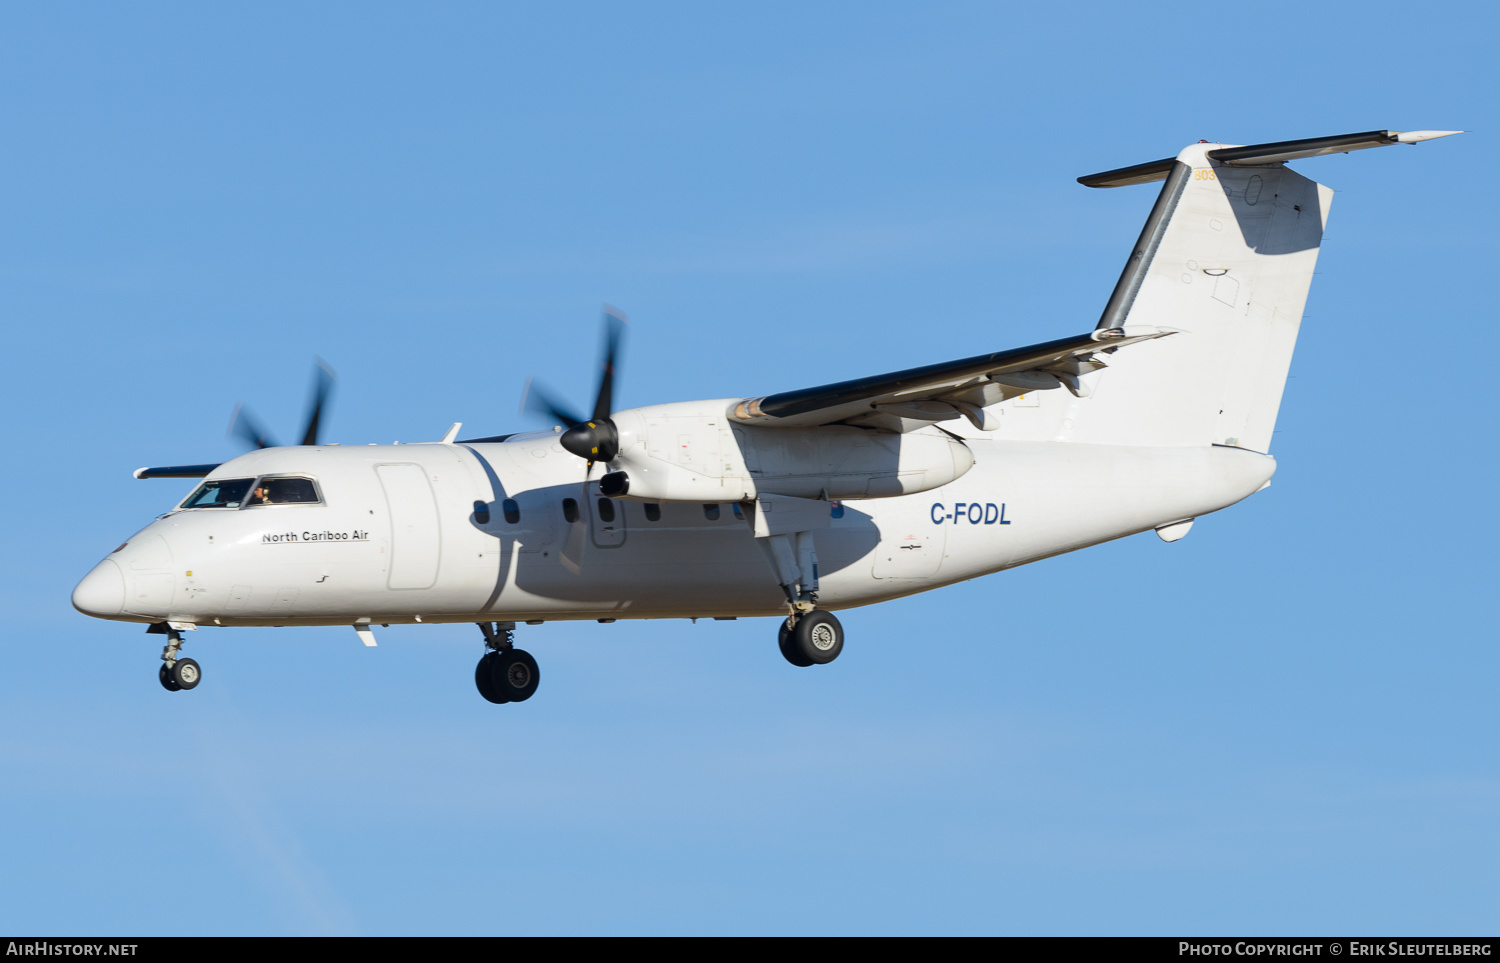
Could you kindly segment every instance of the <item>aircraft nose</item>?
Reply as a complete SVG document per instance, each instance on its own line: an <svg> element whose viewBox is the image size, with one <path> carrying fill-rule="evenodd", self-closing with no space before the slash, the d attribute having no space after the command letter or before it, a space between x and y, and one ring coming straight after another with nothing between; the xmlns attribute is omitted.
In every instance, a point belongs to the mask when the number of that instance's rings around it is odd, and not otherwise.
<svg viewBox="0 0 1500 963"><path fill-rule="evenodd" d="M123 610L125 599L125 584L123 575L118 565L112 559L105 559L86 575L76 587L72 595L72 604L80 613L99 618L113 618Z"/></svg>

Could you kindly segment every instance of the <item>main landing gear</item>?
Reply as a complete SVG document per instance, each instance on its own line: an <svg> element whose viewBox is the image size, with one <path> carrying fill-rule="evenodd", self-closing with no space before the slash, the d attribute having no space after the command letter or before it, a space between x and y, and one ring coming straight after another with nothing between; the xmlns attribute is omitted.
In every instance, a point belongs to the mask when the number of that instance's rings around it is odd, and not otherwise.
<svg viewBox="0 0 1500 963"><path fill-rule="evenodd" d="M189 690L197 686L201 678L201 668L192 658L179 658L178 652L183 643L180 632L164 623L158 623L149 627L148 632L167 635L168 641L161 657L163 664L159 670L158 676L160 684L169 691Z"/></svg>
<svg viewBox="0 0 1500 963"><path fill-rule="evenodd" d="M475 683L482 697L494 704L525 701L533 695L539 683L539 671L536 661L529 653L513 647L515 621L489 623L477 623L483 634L487 651L476 666Z"/></svg>
<svg viewBox="0 0 1500 963"><path fill-rule="evenodd" d="M782 654L791 665L803 667L831 663L842 650L844 634L841 624L831 613L817 609L819 584L817 559L811 530L773 532L768 523L764 536L757 528L756 541L764 552L786 597L788 615L781 625L778 642ZM827 503L790 498L793 512L816 506L822 526L829 524ZM756 526L760 525L763 517L757 501Z"/></svg>
<svg viewBox="0 0 1500 963"><path fill-rule="evenodd" d="M818 610L808 612L795 612L781 623L778 641L781 652L788 662L799 667L805 667L830 663L842 652L844 634L841 624L832 613Z"/></svg>

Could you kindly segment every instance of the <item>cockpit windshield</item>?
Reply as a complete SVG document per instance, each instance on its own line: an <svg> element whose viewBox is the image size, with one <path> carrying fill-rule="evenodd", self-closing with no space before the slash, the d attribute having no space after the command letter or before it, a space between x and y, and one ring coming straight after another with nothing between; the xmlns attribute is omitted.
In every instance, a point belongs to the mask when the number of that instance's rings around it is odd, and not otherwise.
<svg viewBox="0 0 1500 963"><path fill-rule="evenodd" d="M251 486L252 479L248 478L238 479L218 479L206 481L186 500L180 505L181 509L220 508L239 508Z"/></svg>
<svg viewBox="0 0 1500 963"><path fill-rule="evenodd" d="M309 477L268 476L259 478L218 479L206 481L180 505L180 509L220 508L224 509L299 504L321 504L321 498L316 482Z"/></svg>
<svg viewBox="0 0 1500 963"><path fill-rule="evenodd" d="M250 506L292 504L317 504L320 500L316 486L311 479L299 477L264 477L257 483L253 492L246 504Z"/></svg>

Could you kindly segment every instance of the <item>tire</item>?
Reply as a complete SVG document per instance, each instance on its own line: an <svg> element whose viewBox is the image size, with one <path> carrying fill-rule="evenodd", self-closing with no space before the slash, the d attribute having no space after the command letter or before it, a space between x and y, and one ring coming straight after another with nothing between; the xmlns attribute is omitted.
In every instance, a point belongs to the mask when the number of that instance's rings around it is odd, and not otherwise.
<svg viewBox="0 0 1500 963"><path fill-rule="evenodd" d="M788 663L798 667L808 667L815 664L799 652L793 640L793 631L787 628L785 619L782 619L778 635L778 643L781 653Z"/></svg>
<svg viewBox="0 0 1500 963"><path fill-rule="evenodd" d="M171 679L180 690L190 690L196 687L201 680L201 668L193 659L178 659L170 670Z"/></svg>
<svg viewBox="0 0 1500 963"><path fill-rule="evenodd" d="M476 686L481 696L489 702L495 704L504 704L511 700L502 697L496 690L493 683L494 662L498 655L493 652L488 652L480 659L476 668L475 677Z"/></svg>
<svg viewBox="0 0 1500 963"><path fill-rule="evenodd" d="M491 684L498 695L510 702L521 702L530 698L535 692L539 683L539 670L536 662L530 654L521 649L510 649L496 653L496 659L492 666Z"/></svg>
<svg viewBox="0 0 1500 963"><path fill-rule="evenodd" d="M160 667L158 676L160 684L168 691L179 691L181 687L172 679L170 668L164 662Z"/></svg>
<svg viewBox="0 0 1500 963"><path fill-rule="evenodd" d="M829 663L838 657L843 647L844 635L841 624L830 612L815 611L799 619L791 634L791 645L799 655L816 665Z"/></svg>

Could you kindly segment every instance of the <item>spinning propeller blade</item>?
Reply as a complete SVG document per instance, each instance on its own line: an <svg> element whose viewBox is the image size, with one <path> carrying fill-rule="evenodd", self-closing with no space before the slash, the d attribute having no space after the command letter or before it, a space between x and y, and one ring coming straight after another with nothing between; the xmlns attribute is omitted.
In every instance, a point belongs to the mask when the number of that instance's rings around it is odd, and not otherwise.
<svg viewBox="0 0 1500 963"><path fill-rule="evenodd" d="M316 358L313 391L305 424L301 445L308 446L317 445L321 419L336 379L334 372L321 358Z"/></svg>
<svg viewBox="0 0 1500 963"><path fill-rule="evenodd" d="M605 329L605 353L592 420L596 422L607 420L613 412L613 382L617 355L625 321L623 314L611 306L606 306L604 315Z"/></svg>
<svg viewBox="0 0 1500 963"><path fill-rule="evenodd" d="M275 442L250 415L243 402L236 404L226 435L238 436L252 447L262 449L277 446Z"/></svg>
<svg viewBox="0 0 1500 963"><path fill-rule="evenodd" d="M566 411L533 382L529 382L523 406L528 410L547 414L567 427L558 440L564 449L586 461L586 479L595 462L610 462L619 452L618 431L610 416L613 410L613 384L617 360L625 318L617 309L605 306L605 351L592 417L586 422Z"/></svg>
<svg viewBox="0 0 1500 963"><path fill-rule="evenodd" d="M321 422L328 404L337 375L320 357L316 361L313 384L300 445L317 446ZM237 436L252 447L261 449L280 446L252 417L242 401L235 408L227 434L231 436Z"/></svg>
<svg viewBox="0 0 1500 963"><path fill-rule="evenodd" d="M321 422L327 408L337 376L325 361L317 358L313 386L300 444L306 446L317 446ZM279 447L277 443L251 415L244 403L240 402L235 407L226 435L230 437L237 437L254 450ZM134 473L137 478L172 477L203 477L220 466L216 464L140 468Z"/></svg>
<svg viewBox="0 0 1500 963"><path fill-rule="evenodd" d="M523 397L522 410L547 416L569 429L584 423L582 418L576 416L566 410L532 379L527 382Z"/></svg>

